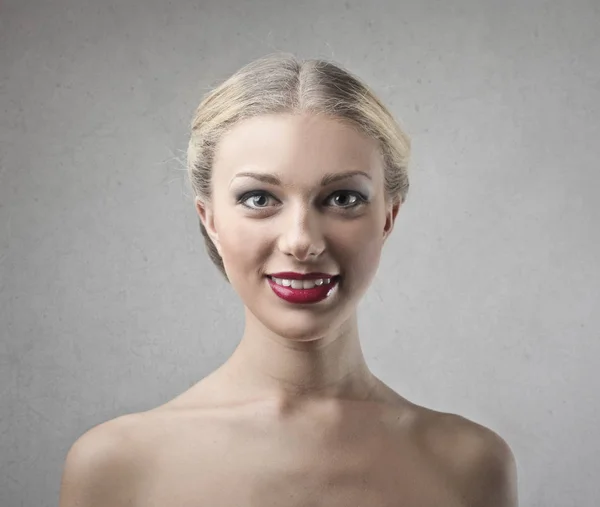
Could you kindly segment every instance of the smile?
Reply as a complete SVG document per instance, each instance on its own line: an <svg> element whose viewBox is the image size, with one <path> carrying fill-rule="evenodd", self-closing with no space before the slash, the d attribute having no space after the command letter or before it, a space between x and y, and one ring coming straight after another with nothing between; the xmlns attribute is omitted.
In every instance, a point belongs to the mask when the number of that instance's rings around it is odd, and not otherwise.
<svg viewBox="0 0 600 507"><path fill-rule="evenodd" d="M280 298L288 302L299 304L316 303L328 298L334 291L340 278L337 274L329 278L303 279L279 278L271 276L267 276L269 284L274 293Z"/></svg>
<svg viewBox="0 0 600 507"><path fill-rule="evenodd" d="M316 286L321 286L330 284L332 278L308 279L303 280L295 279L288 279L282 278L268 277L278 285L285 287L290 287L294 289L310 289Z"/></svg>

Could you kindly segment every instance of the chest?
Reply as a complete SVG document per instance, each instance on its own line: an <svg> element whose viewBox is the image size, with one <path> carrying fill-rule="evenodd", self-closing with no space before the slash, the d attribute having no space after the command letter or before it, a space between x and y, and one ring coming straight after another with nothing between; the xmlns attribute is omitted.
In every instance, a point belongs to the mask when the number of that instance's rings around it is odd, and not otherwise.
<svg viewBox="0 0 600 507"><path fill-rule="evenodd" d="M230 435L227 440L213 439L212 444L175 446L158 461L147 481L140 499L140 507L157 507L167 505L175 507L359 507L462 507L459 497L442 473L416 449L380 438L365 436L364 440L329 443L317 440L294 440L288 435L284 438L246 439L239 435Z"/></svg>

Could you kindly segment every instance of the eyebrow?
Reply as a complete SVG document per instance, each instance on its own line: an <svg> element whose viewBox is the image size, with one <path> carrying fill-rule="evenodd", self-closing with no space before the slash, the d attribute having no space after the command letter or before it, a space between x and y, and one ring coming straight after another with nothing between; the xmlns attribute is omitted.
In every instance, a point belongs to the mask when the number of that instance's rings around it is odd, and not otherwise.
<svg viewBox="0 0 600 507"><path fill-rule="evenodd" d="M341 173L331 173L325 174L321 180L321 186L325 186L336 181L349 178L357 175L361 175L371 180L372 178L369 174L363 171L358 170ZM266 173L240 172L235 175L232 181L239 177L249 177L273 185L281 186L281 179L275 175Z"/></svg>

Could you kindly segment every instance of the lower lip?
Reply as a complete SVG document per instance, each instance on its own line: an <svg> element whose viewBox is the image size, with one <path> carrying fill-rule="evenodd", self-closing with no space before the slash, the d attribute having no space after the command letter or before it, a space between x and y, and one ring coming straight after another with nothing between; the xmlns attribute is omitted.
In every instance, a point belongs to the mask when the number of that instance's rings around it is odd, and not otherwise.
<svg viewBox="0 0 600 507"><path fill-rule="evenodd" d="M286 287L276 284L271 278L267 277L270 286L274 293L280 298L290 303L303 304L311 304L319 302L327 298L338 282L339 278L337 276L332 278L329 284L318 286L308 289L297 289L290 287Z"/></svg>

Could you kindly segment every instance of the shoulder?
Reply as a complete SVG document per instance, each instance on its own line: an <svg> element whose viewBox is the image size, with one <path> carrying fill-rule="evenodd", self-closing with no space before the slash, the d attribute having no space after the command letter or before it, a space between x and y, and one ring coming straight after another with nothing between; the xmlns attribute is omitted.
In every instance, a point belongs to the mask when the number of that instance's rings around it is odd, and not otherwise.
<svg viewBox="0 0 600 507"><path fill-rule="evenodd" d="M141 478L148 454L140 443L139 435L146 423L143 414L127 414L93 427L78 438L68 451L63 468L60 497L60 507L90 507L110 505L116 507L123 505L133 505L136 487Z"/></svg>
<svg viewBox="0 0 600 507"><path fill-rule="evenodd" d="M475 507L517 507L517 470L515 457L508 443L494 431L486 427L459 415L432 411L428 411L428 422L424 426L424 436L428 447L449 477L458 488L468 505Z"/></svg>

